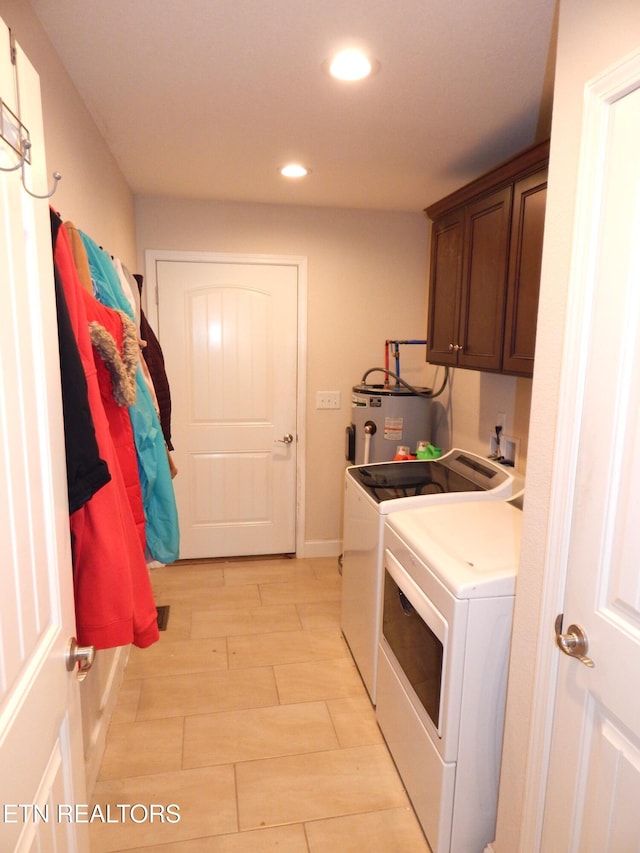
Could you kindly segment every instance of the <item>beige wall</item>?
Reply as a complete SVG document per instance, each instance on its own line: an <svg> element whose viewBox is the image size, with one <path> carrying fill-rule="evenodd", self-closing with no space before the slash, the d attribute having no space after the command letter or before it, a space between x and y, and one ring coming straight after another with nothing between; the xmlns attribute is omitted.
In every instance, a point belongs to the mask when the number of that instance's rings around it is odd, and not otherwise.
<svg viewBox="0 0 640 853"><path fill-rule="evenodd" d="M521 842L522 817L532 826L540 815L523 813L523 798L531 764L536 767L539 755L527 756L536 688L534 681L538 642L552 643L553 625L547 624L539 631L545 567L550 496L553 479L552 453L558 409L562 402L559 395L568 283L571 261L574 209L582 117L584 81L591 79L621 57L638 50L640 27L640 5L634 0L561 0L556 77L551 140L551 156L536 358L529 442L530 446L521 561L518 579L509 684L506 727L499 799L496 840L492 848L497 853L529 853L534 848Z"/></svg>
<svg viewBox="0 0 640 853"><path fill-rule="evenodd" d="M383 366L385 339L423 339L426 334L426 285L429 224L422 213L395 213L144 198L136 199L136 221L139 254L138 267L142 267L144 250L152 249L300 255L308 257L308 293L306 531L307 552L339 553L342 535L342 488L344 465L344 430L350 419L351 390L368 368ZM507 413L507 432L521 436L524 467L531 381L459 370L452 373L453 400L445 393L429 438L447 449L457 445L485 454L497 411ZM402 378L415 385L439 386L443 373L424 363L424 348L406 346L401 349ZM342 410L316 411L315 398L317 390L341 390ZM382 382L383 374L372 374L368 382Z"/></svg>

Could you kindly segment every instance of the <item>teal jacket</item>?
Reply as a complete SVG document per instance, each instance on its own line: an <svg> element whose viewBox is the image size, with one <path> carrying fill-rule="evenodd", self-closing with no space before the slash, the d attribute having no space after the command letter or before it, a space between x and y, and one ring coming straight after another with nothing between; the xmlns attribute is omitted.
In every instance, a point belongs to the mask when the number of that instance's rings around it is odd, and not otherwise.
<svg viewBox="0 0 640 853"><path fill-rule="evenodd" d="M179 526L174 492L164 439L154 405L139 364L136 374L136 401L129 409L137 455L145 518L145 527L148 558L164 563L174 562L179 556ZM111 258L89 236L79 232L87 253L96 299L111 308L124 311L135 324L135 318L130 304L124 293Z"/></svg>

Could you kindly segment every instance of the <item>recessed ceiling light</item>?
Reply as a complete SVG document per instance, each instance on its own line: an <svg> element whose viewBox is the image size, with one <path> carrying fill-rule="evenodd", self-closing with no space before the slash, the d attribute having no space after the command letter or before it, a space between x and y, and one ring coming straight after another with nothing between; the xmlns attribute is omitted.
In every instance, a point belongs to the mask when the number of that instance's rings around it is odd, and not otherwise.
<svg viewBox="0 0 640 853"><path fill-rule="evenodd" d="M365 78L378 69L378 63L368 58L361 50L354 48L349 48L340 51L335 55L328 65L329 73L336 78L345 81L357 81Z"/></svg>
<svg viewBox="0 0 640 853"><path fill-rule="evenodd" d="M293 163L294 164L289 164L281 168L280 172L283 176L293 178L298 178L306 176L308 174L309 170L302 165Z"/></svg>

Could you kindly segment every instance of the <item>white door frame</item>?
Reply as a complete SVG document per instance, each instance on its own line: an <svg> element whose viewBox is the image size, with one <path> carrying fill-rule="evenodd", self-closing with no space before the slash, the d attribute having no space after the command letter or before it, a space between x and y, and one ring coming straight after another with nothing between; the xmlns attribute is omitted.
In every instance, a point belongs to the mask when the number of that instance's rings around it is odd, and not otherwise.
<svg viewBox="0 0 640 853"><path fill-rule="evenodd" d="M157 264L163 261L281 265L296 266L298 275L297 350L297 366L296 415L298 439L296 453L296 557L301 558L305 556L306 474L306 410L307 340L307 257L301 256L185 251L174 251L148 248L145 252L145 280L146 286L143 290L143 305L148 320L162 343L159 334Z"/></svg>
<svg viewBox="0 0 640 853"><path fill-rule="evenodd" d="M558 410L551 489L548 510L548 534L543 571L544 576L538 633L540 639L535 666L531 736L527 754L527 777L519 850L536 851L540 849L549 769L560 654L553 641L553 626L556 615L564 611L564 604L578 452L576 437L581 419L588 354L588 343L595 286L598 243L597 232L605 166L608 115L613 102L636 84L640 74L640 51L585 85L584 106L575 208L572 251L560 385L558 398L562 403Z"/></svg>

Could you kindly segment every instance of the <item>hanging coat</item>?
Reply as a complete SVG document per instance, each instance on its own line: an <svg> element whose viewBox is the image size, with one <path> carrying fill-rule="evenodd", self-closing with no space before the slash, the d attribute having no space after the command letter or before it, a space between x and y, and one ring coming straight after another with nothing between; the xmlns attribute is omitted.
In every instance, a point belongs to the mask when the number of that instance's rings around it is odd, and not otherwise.
<svg viewBox="0 0 640 853"><path fill-rule="evenodd" d="M136 329L127 316L103 305L84 290L83 297L86 310L101 396L121 470L129 503L143 551L146 552L146 525L133 431L127 407L135 402L136 390L135 377L139 349Z"/></svg>
<svg viewBox="0 0 640 853"><path fill-rule="evenodd" d="M69 512L73 513L81 507L101 488L111 479L106 462L100 458L88 397L87 383L76 340L71 323L58 271L54 269L63 413Z"/></svg>
<svg viewBox="0 0 640 853"><path fill-rule="evenodd" d="M169 382L165 367L164 358L160 344L142 309L140 313L140 335L146 345L143 349L143 357L147 365L153 381L156 392L160 414L160 421L164 437L169 450L174 450L171 439L171 398ZM141 295L143 285L143 276L134 273L134 277Z"/></svg>
<svg viewBox="0 0 640 853"><path fill-rule="evenodd" d="M140 350L140 356L139 361L145 383L149 391L157 415L160 421L160 411L155 389L152 378L145 360L142 356L142 352L146 344L140 335L140 318L141 312L140 295L135 281L130 273L118 258L113 258L113 264L124 294L131 306L135 320Z"/></svg>
<svg viewBox="0 0 640 853"><path fill-rule="evenodd" d="M173 486L165 444L158 417L144 380L139 364L136 374L137 395L135 404L129 407L138 459L138 463L146 522L146 539L148 555L153 559L163 563L174 562L179 556L179 526ZM123 292L116 272L110 257L86 234L80 232L87 254L93 283L98 300L109 307L123 311L133 322L134 316L130 304Z"/></svg>
<svg viewBox="0 0 640 853"><path fill-rule="evenodd" d="M52 210L51 214L54 257L87 382L87 394L100 456L107 464L112 479L70 517L72 547L77 639L80 645L94 645L98 650L132 643L143 648L158 640L157 614L145 558L132 515L117 455L115 451L97 380L97 373L90 339L82 286L79 280L67 236L59 218Z"/></svg>

